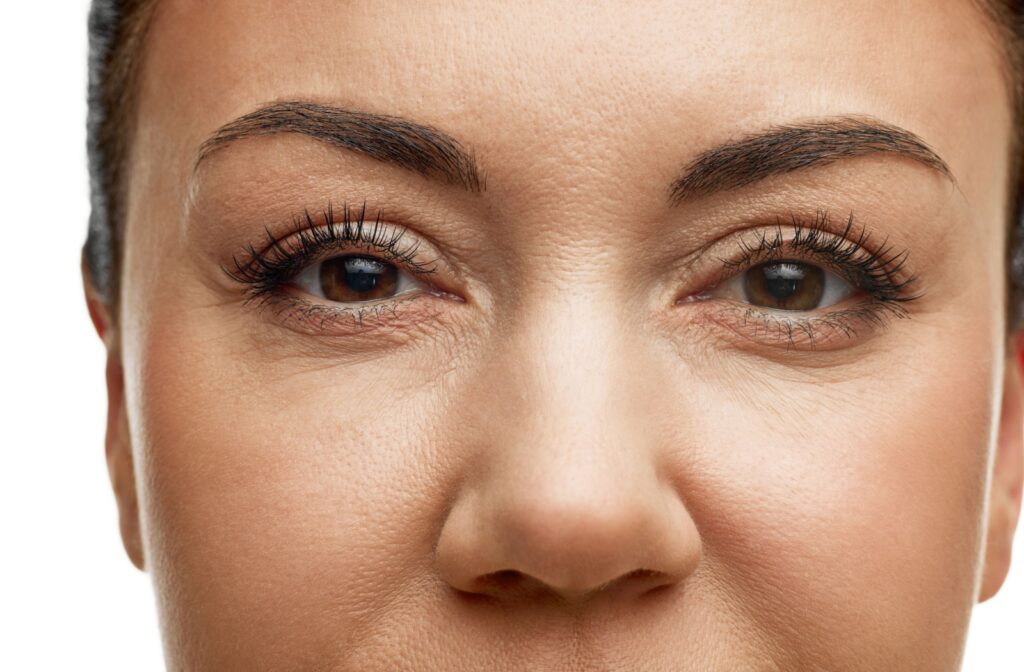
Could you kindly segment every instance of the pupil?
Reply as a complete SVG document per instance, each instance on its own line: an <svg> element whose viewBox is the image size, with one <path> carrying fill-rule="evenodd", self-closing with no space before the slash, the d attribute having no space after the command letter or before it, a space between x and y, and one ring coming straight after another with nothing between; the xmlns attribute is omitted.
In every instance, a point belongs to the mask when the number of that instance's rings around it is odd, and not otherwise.
<svg viewBox="0 0 1024 672"><path fill-rule="evenodd" d="M790 310L812 310L818 307L824 294L824 271L818 267L803 263L782 261L758 265L747 272L744 282L745 298L752 304L763 307Z"/></svg>
<svg viewBox="0 0 1024 672"><path fill-rule="evenodd" d="M366 292L372 289L376 286L378 278L378 269L371 267L364 263L358 263L365 261L358 259L351 259L345 261L345 281L348 287L356 292Z"/></svg>
<svg viewBox="0 0 1024 672"><path fill-rule="evenodd" d="M765 283L768 292L778 300L784 301L796 293L803 278L802 270L793 265L778 264L766 267L764 271Z"/></svg>
<svg viewBox="0 0 1024 672"><path fill-rule="evenodd" d="M349 256L326 260L321 264L320 281L325 298L333 301L344 302L375 300L392 296L397 284L397 268L393 265L370 257L356 256Z"/></svg>

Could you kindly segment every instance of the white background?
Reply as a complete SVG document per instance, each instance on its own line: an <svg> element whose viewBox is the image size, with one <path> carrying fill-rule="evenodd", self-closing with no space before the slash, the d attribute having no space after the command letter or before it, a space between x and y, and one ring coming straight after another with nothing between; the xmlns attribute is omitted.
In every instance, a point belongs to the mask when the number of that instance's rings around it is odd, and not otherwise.
<svg viewBox="0 0 1024 672"><path fill-rule="evenodd" d="M122 551L103 455L104 408L104 351L91 329L81 292L79 256L86 229L88 202L84 128L85 110L86 0L11 2L0 9L0 65L3 69L0 158L3 216L0 232L0 287L3 291L0 337L0 522L0 670L71 670L140 671L161 669L162 663L154 603L147 575L136 571ZM975 611L964 669L968 672L1021 672L1024 668L1024 534L1020 534L1016 544L1017 561L1001 594Z"/></svg>

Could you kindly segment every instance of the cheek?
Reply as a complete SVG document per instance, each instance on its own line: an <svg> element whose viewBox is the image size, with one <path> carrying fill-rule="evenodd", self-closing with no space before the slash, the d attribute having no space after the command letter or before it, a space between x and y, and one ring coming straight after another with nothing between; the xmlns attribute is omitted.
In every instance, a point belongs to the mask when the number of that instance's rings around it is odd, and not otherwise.
<svg viewBox="0 0 1024 672"><path fill-rule="evenodd" d="M287 642L289 662L298 650L326 657L350 644L344 638L369 631L393 609L423 596L421 577L431 577L431 551L450 485L444 481L442 428L429 424L446 414L439 409L440 380L417 380L413 363L395 358L353 366L295 357L273 359L264 352L238 351L239 334L210 337L203 324L154 317L142 342L141 362L147 363L135 381L134 438L140 459L148 557L162 603L165 632L176 652L215 647L237 665L241 651L251 651L264 664L272 652L252 643L252 632Z"/></svg>
<svg viewBox="0 0 1024 672"><path fill-rule="evenodd" d="M958 656L974 595L974 580L979 552L988 450L992 434L993 361L984 338L968 343L939 335L931 343L916 343L916 354L901 351L872 361L872 375L829 380L829 373L811 374L817 381L773 378L746 369L706 390L706 434L678 439L678 446L702 445L674 465L708 551L706 567L772 638L801 633L780 646L795 651L821 642L840 643L831 654L842 667L843 651L862 660L866 652L875 652L880 670L908 655L907 669L932 659L937 670Z"/></svg>

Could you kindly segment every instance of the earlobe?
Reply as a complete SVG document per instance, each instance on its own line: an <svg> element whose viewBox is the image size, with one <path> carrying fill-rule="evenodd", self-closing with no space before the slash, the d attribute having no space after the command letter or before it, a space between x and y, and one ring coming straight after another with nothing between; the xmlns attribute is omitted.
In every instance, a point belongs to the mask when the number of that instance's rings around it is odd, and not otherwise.
<svg viewBox="0 0 1024 672"><path fill-rule="evenodd" d="M85 298L89 315L95 330L100 338L109 349L108 339L110 332L110 316L108 308L100 298L91 277L85 257L84 251L80 263Z"/></svg>
<svg viewBox="0 0 1024 672"><path fill-rule="evenodd" d="M145 569L131 441L124 401L124 376L116 330L112 328L108 307L97 295L86 268L83 262L83 278L87 304L91 320L107 351L106 369L105 373L108 405L105 444L105 452L109 475L118 508L122 541L129 558L137 568Z"/></svg>
<svg viewBox="0 0 1024 672"><path fill-rule="evenodd" d="M1024 377L1024 331L1014 339L1015 349L1007 358L1003 389L1003 395L989 502L985 558L978 602L992 598L999 591L1009 571L1013 539L1021 511L1022 489L1024 482Z"/></svg>
<svg viewBox="0 0 1024 672"><path fill-rule="evenodd" d="M124 402L123 370L118 352L108 352L106 373L108 396L108 409L106 443L105 448L109 474L118 507L122 542L132 563L141 570L145 568L141 535L137 493L131 442Z"/></svg>

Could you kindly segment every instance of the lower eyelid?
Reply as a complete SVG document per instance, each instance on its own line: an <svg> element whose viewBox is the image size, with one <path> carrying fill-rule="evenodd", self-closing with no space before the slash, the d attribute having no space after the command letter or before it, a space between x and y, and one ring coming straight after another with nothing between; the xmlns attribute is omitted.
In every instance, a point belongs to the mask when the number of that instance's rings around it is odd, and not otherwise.
<svg viewBox="0 0 1024 672"><path fill-rule="evenodd" d="M891 321L909 316L908 311L901 305L868 298L850 306L821 313L798 313L794 311L773 311L752 305L725 300L679 300L676 305L686 304L694 311L691 323L717 329L728 338L738 339L747 346L789 349L826 351L850 347L866 341L888 326Z"/></svg>
<svg viewBox="0 0 1024 672"><path fill-rule="evenodd" d="M363 336L385 339L385 343L401 340L444 316L452 302L462 302L461 298L434 288L406 292L384 300L362 304L345 304L313 301L289 288L283 288L279 294L262 298L259 311L271 311L280 326L315 336L357 338Z"/></svg>

